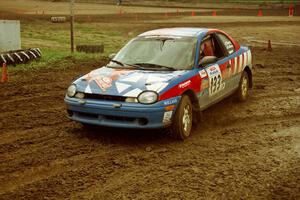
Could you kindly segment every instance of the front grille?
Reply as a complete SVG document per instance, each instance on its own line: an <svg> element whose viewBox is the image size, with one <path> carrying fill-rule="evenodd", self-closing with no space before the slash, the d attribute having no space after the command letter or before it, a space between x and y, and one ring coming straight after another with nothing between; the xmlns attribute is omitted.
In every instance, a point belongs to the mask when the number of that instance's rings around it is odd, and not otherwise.
<svg viewBox="0 0 300 200"><path fill-rule="evenodd" d="M98 117L98 115L97 114L89 113L80 112L76 112L76 113L79 117L86 118L93 118L97 119Z"/></svg>
<svg viewBox="0 0 300 200"><path fill-rule="evenodd" d="M143 126L148 124L148 119L146 118L137 118L133 117L119 116L105 115L89 113L81 112L77 112L69 111L73 113L72 114L71 117L74 113L77 117L81 118L95 120L95 119L102 120L104 119L105 120L115 121L131 123L138 123L138 124Z"/></svg>
<svg viewBox="0 0 300 200"><path fill-rule="evenodd" d="M105 95L97 94L93 94L85 93L85 98L88 99L96 99L110 101L118 101L125 102L126 98L127 97L119 96Z"/></svg>
<svg viewBox="0 0 300 200"><path fill-rule="evenodd" d="M110 120L117 121L126 121L131 122L136 120L136 118L131 117L127 117L115 116L105 115L105 118Z"/></svg>

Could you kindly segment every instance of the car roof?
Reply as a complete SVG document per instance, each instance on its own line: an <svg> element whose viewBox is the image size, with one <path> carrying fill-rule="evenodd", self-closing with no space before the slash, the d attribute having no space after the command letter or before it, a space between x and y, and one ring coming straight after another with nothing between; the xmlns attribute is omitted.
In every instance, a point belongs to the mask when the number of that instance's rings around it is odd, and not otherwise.
<svg viewBox="0 0 300 200"><path fill-rule="evenodd" d="M145 32L139 35L140 36L179 36L194 37L198 37L200 34L208 32L211 29L203 28L187 28L180 27L176 28L166 28L153 30Z"/></svg>

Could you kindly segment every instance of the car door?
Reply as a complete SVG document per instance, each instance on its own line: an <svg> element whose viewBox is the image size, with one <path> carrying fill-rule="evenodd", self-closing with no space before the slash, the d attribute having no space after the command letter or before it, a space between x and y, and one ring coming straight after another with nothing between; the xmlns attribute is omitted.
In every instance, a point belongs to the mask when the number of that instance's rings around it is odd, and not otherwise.
<svg viewBox="0 0 300 200"><path fill-rule="evenodd" d="M201 79L201 91L199 97L200 104L203 109L214 103L218 101L228 93L229 88L227 84L230 78L230 73L227 72L231 70L231 63L227 56L228 55L220 41L214 33L210 33L202 39L199 50L199 62L206 56L214 56L218 59L216 62L204 66L200 66L199 72Z"/></svg>
<svg viewBox="0 0 300 200"><path fill-rule="evenodd" d="M239 71L239 67L238 63L241 63L241 58L236 51L236 49L233 42L224 34L220 32L219 32L215 34L216 37L223 49L224 53L227 56L218 62L223 62L227 64L223 66L221 70L222 71L222 75L226 83L226 89L225 93L228 94L232 93L238 86L240 78L241 77L237 76L237 72Z"/></svg>

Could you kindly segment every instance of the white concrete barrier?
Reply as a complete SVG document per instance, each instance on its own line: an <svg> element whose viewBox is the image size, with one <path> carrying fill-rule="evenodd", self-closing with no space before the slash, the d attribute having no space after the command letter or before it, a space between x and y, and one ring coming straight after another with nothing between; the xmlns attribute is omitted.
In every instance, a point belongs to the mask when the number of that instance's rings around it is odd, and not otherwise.
<svg viewBox="0 0 300 200"><path fill-rule="evenodd" d="M17 50L21 48L20 26L20 21L14 20L0 20L0 52L15 50Z"/></svg>

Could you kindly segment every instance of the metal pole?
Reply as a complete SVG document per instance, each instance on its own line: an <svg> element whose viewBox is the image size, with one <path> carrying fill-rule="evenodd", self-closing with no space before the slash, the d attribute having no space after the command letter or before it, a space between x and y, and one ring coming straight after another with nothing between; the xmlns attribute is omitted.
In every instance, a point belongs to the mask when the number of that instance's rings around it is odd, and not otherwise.
<svg viewBox="0 0 300 200"><path fill-rule="evenodd" d="M74 4L75 0L70 0L70 31L71 47L71 51L73 54L74 50Z"/></svg>

